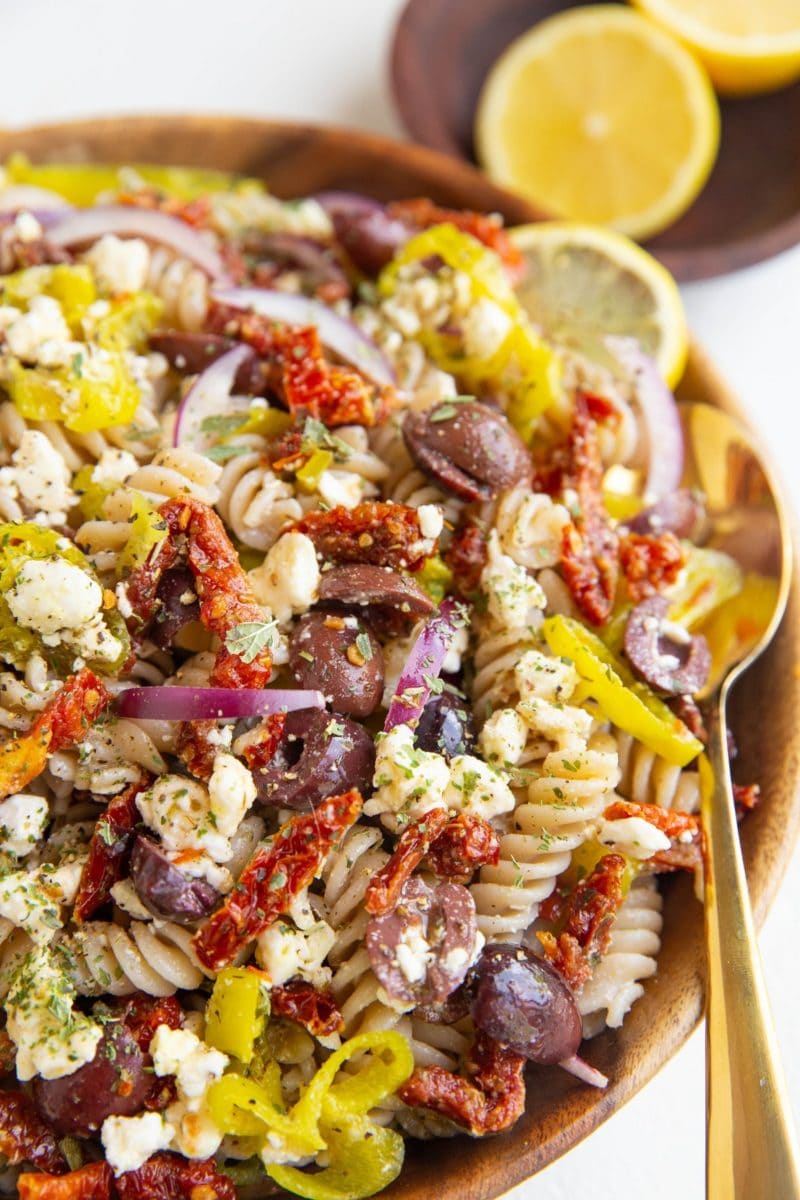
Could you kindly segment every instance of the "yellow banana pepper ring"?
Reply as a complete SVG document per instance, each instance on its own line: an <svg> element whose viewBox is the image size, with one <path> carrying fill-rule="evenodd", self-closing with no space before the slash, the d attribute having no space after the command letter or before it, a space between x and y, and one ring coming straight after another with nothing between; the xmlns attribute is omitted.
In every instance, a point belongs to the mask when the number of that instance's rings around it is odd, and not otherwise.
<svg viewBox="0 0 800 1200"><path fill-rule="evenodd" d="M674 765L685 766L703 750L702 744L656 695L645 685L635 680L628 669L612 655L600 639L577 621L561 615L546 618L543 628L544 637L552 653L572 661L583 681L584 691L596 701L608 719Z"/></svg>
<svg viewBox="0 0 800 1200"><path fill-rule="evenodd" d="M28 184L48 189L57 193L70 203L80 206L93 205L101 194L125 190L126 178L136 180L178 200L191 200L212 192L247 189L263 191L263 185L258 181L235 176L225 172L206 169L173 167L145 164L126 166L121 176L121 166L94 164L31 164L27 157L18 154L11 157L6 165L6 173L9 184Z"/></svg>
<svg viewBox="0 0 800 1200"><path fill-rule="evenodd" d="M266 1165L267 1174L281 1187L292 1193L314 1200L361 1200L383 1190L401 1173L404 1156L404 1141L400 1134L363 1118L359 1121L349 1121L341 1130L323 1124L322 1129L326 1142L329 1164L321 1172L307 1173L295 1167L286 1165Z"/></svg>
<svg viewBox="0 0 800 1200"><path fill-rule="evenodd" d="M209 1045L247 1064L251 1061L256 1040L262 1035L266 1018L269 1013L269 999L264 980L257 972L241 967L226 967L217 976L211 996L206 1007L206 1022L205 1039Z"/></svg>

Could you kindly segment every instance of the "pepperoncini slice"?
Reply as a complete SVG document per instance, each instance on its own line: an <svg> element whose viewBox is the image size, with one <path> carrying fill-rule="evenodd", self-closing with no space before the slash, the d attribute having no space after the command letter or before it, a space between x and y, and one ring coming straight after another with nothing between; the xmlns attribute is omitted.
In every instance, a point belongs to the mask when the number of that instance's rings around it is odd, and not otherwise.
<svg viewBox="0 0 800 1200"><path fill-rule="evenodd" d="M687 553L687 558L674 584L664 590L664 594L670 601L669 619L692 630L708 617L710 613L740 592L744 581L741 569L734 559L725 553L711 548L691 546L684 542Z"/></svg>
<svg viewBox="0 0 800 1200"><path fill-rule="evenodd" d="M623 896L627 895L634 881L644 868L645 861L632 858L624 854L618 849L611 849L596 838L590 838L574 850L569 867L558 879L557 887L558 891L571 891L579 882L587 877L604 857L613 853L623 857L626 865L621 880Z"/></svg>
<svg viewBox="0 0 800 1200"><path fill-rule="evenodd" d="M385 1188L401 1173L404 1156L404 1141L400 1134L363 1118L359 1121L349 1121L341 1129L323 1124L322 1131L325 1138L329 1163L321 1172L309 1173L289 1165L266 1165L267 1174L283 1189L311 1200L364 1200Z"/></svg>
<svg viewBox="0 0 800 1200"><path fill-rule="evenodd" d="M167 536L167 528L157 509L151 504L143 494L134 489L130 489L131 502L129 519L130 531L127 541L117 558L115 573L119 576L142 565L153 551Z"/></svg>
<svg viewBox="0 0 800 1200"><path fill-rule="evenodd" d="M439 367L456 375L470 388L502 376L502 388L510 395L505 414L522 438L531 441L539 418L560 394L561 362L556 352L539 338L514 294L498 256L476 239L448 222L430 228L410 239L383 270L378 281L379 294L389 297L395 292L403 266L434 257L469 278L473 301L490 301L504 314L508 327L497 347L488 355L467 354L460 336L424 329L418 338Z"/></svg>
<svg viewBox="0 0 800 1200"><path fill-rule="evenodd" d="M61 675L72 670L75 653L62 645L52 646L44 644L39 633L20 625L15 621L6 598L14 583L18 573L26 561L58 557L79 568L97 582L95 573L86 557L71 541L52 530L30 522L0 524L0 657L22 668L34 653L40 654ZM118 671L127 658L130 650L130 640L124 621L116 607L102 611L103 620L110 633L121 645L120 654L114 662L87 659L87 665L99 673L110 674Z"/></svg>
<svg viewBox="0 0 800 1200"><path fill-rule="evenodd" d="M34 297L44 295L49 296L59 302L65 320L74 336L81 333L81 323L89 308L97 298L93 275L87 264L56 264L30 267L2 277L0 281L0 295L3 303L25 309Z"/></svg>
<svg viewBox="0 0 800 1200"><path fill-rule="evenodd" d="M87 348L89 358L81 352L76 354L69 366L52 368L26 367L13 359L9 364L9 377L6 386L13 403L24 419L60 421L73 432L87 433L130 422L135 415L140 399L139 387L130 374L121 353Z"/></svg>
<svg viewBox="0 0 800 1200"><path fill-rule="evenodd" d="M118 489L120 485L117 481L99 482L93 478L94 467L90 464L79 469L72 481L73 491L78 495L78 505L83 516L88 520L98 520L104 517L103 505L106 499L110 494Z"/></svg>
<svg viewBox="0 0 800 1200"><path fill-rule="evenodd" d="M311 454L307 460L297 471L295 477L302 491L308 493L313 493L317 488L324 472L332 464L334 456L330 450L318 449Z"/></svg>
<svg viewBox="0 0 800 1200"><path fill-rule="evenodd" d="M212 993L206 1007L206 1023L205 1040L213 1047L248 1064L252 1058L256 1040L261 1036L269 1009L268 993L263 978L256 972L242 967L226 967L217 976Z"/></svg>
<svg viewBox="0 0 800 1200"><path fill-rule="evenodd" d="M546 618L543 628L544 637L552 653L571 660L583 681L585 692L595 699L607 718L674 765L685 766L701 752L702 744L656 695L644 684L634 679L627 667L614 657L600 639L577 621L561 615Z"/></svg>
<svg viewBox="0 0 800 1200"><path fill-rule="evenodd" d="M136 185L152 187L172 198L188 201L212 192L248 189L263 191L263 186L259 181L236 176L226 172L195 168L167 167L150 164L127 166L92 164L32 164L25 155L17 154L9 159L5 167L8 184L28 184L52 190L74 205L87 206L94 204L102 193L130 190Z"/></svg>
<svg viewBox="0 0 800 1200"><path fill-rule="evenodd" d="M414 579L432 599L438 603L442 601L452 585L453 573L450 568L438 554L426 560L422 569L415 574Z"/></svg>
<svg viewBox="0 0 800 1200"><path fill-rule="evenodd" d="M110 301L110 311L96 320L92 334L98 345L107 350L130 350L140 351L146 348L149 334L156 326L163 312L163 302L155 295L145 290L134 295L123 296Z"/></svg>

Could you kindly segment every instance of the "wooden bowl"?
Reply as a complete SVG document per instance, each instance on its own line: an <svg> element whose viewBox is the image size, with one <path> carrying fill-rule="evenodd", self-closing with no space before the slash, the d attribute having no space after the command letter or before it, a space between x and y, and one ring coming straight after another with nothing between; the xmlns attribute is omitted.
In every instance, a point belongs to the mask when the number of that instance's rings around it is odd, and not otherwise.
<svg viewBox="0 0 800 1200"><path fill-rule="evenodd" d="M755 263L800 242L800 87L799 83L770 95L721 101L722 135L719 157L708 183L692 206L676 223L645 245L681 280L705 278ZM545 17L588 0L410 0L398 22L392 53L393 89L398 110L409 131L419 142L467 161L474 161L473 124L479 93L490 68L510 42Z"/></svg>
<svg viewBox="0 0 800 1200"><path fill-rule="evenodd" d="M33 160L138 161L217 167L260 177L286 198L321 189L358 188L381 198L428 194L441 203L500 211L512 222L531 219L530 208L467 166L422 148L340 129L221 117L145 117L68 123L0 134L0 162L15 150L27 153ZM665 884L665 928L658 973L619 1031L610 1031L591 1041L587 1057L612 1080L605 1093L584 1086L557 1068L532 1072L527 1114L508 1135L483 1141L463 1138L410 1146L404 1175L384 1194L392 1200L427 1200L434 1180L438 1195L463 1200L489 1200L528 1177L580 1141L645 1084L685 1040L702 1015L704 957L701 913L687 878L675 878ZM737 690L731 720L741 748L736 775L743 781L760 780L764 799L742 828L742 842L756 919L762 921L789 860L800 817L797 788L800 742L795 715L800 709L800 675L792 669L800 656L800 582L796 579L786 619L769 652L753 667ZM692 347L688 368L678 392L680 399L707 401L738 413L735 400L698 347Z"/></svg>

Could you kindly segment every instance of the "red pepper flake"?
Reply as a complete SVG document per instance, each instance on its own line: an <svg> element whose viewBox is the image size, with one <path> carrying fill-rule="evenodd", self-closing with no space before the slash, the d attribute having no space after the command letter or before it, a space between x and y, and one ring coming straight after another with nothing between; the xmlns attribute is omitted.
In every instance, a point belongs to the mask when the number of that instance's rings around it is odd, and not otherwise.
<svg viewBox="0 0 800 1200"><path fill-rule="evenodd" d="M58 693L41 712L26 735L6 742L0 750L0 800L21 790L44 770L49 754L69 747L82 738L109 702L111 698L102 682L91 670L85 668L68 678Z"/></svg>
<svg viewBox="0 0 800 1200"><path fill-rule="evenodd" d="M41 1170L60 1175L67 1171L67 1162L59 1147L55 1134L39 1114L30 1098L20 1091L2 1091L0 1095L0 1154L9 1165L27 1163Z"/></svg>
<svg viewBox="0 0 800 1200"><path fill-rule="evenodd" d="M282 986L273 987L270 992L271 1012L272 1017L290 1020L302 1026L315 1038L324 1038L344 1031L344 1019L331 992L318 990L310 983L300 980L293 980Z"/></svg>
<svg viewBox="0 0 800 1200"><path fill-rule="evenodd" d="M369 882L365 895L365 908L371 915L378 916L386 914L396 906L403 886L448 824L448 814L445 808L436 808L429 811L421 818L409 824L403 831L392 855L380 870L373 875Z"/></svg>
<svg viewBox="0 0 800 1200"><path fill-rule="evenodd" d="M134 834L134 829L140 818L136 804L136 797L147 788L152 780L150 776L145 775L110 800L105 812L97 819L90 841L87 860L83 868L75 902L74 915L78 923L85 921L111 899L111 888L124 877Z"/></svg>
<svg viewBox="0 0 800 1200"><path fill-rule="evenodd" d="M253 940L287 910L293 900L312 880L329 851L358 817L362 806L361 793L353 789L341 795L327 798L312 812L293 817L279 829L270 848L259 848L245 868L235 888L194 937L193 942L196 954L202 964L211 970L218 971L233 961L239 949Z"/></svg>
<svg viewBox="0 0 800 1200"><path fill-rule="evenodd" d="M425 229L437 224L448 223L475 238L497 254L506 268L513 282L518 282L525 274L525 258L503 227L501 217L464 210L454 210L438 206L428 198L415 198L394 202L388 206L389 216L400 220L418 229Z"/></svg>
<svg viewBox="0 0 800 1200"><path fill-rule="evenodd" d="M686 555L680 543L673 533L669 531L658 535L640 535L628 532L620 541L620 563L630 597L637 603L661 591L675 581L686 560Z"/></svg>
<svg viewBox="0 0 800 1200"><path fill-rule="evenodd" d="M115 1194L113 1190L114 1179L111 1168L107 1162L93 1162L67 1174L59 1175L39 1173L33 1174L21 1174L17 1182L18 1192L18 1200L112 1200ZM163 1200L155 1192L147 1200Z"/></svg>
<svg viewBox="0 0 800 1200"><path fill-rule="evenodd" d="M541 932L537 935L543 947L545 956L573 990L578 990L590 977L595 964L607 949L616 915L623 900L622 881L626 865L622 855L610 854L600 859L590 874L576 885L565 901L565 922L563 931L558 936L548 932Z"/></svg>
<svg viewBox="0 0 800 1200"><path fill-rule="evenodd" d="M337 563L359 562L398 569L419 570L435 550L435 542L423 537L418 511L406 505L368 500L350 509L339 505L326 512L315 511L295 522L291 528L308 536L314 544L318 554L326 561Z"/></svg>
<svg viewBox="0 0 800 1200"><path fill-rule="evenodd" d="M114 1181L119 1200L236 1200L237 1192L233 1180L219 1171L213 1159L199 1160L188 1160L171 1153L159 1153L148 1160L142 1167L122 1174Z"/></svg>
<svg viewBox="0 0 800 1200"><path fill-rule="evenodd" d="M435 840L427 856L427 864L437 877L448 879L454 882L467 883L478 868L487 865L497 865L500 854L500 843L498 835L488 822L478 816L462 812L451 817L441 833Z"/></svg>
<svg viewBox="0 0 800 1200"><path fill-rule="evenodd" d="M462 596L468 598L479 591L481 575L488 557L488 545L485 530L468 518L462 517L445 556L445 561L452 572L454 586Z"/></svg>
<svg viewBox="0 0 800 1200"><path fill-rule="evenodd" d="M475 1136L498 1133L513 1126L522 1114L525 1106L524 1058L478 1030L466 1066L469 1079L437 1066L418 1068L398 1090L398 1095L407 1105L430 1109L452 1120Z"/></svg>

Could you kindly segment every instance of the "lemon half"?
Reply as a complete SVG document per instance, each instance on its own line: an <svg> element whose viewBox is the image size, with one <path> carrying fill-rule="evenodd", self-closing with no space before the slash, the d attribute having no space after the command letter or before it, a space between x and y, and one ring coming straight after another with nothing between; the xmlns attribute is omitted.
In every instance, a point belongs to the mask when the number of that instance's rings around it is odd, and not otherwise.
<svg viewBox="0 0 800 1200"><path fill-rule="evenodd" d="M491 176L553 215L606 224L633 237L646 238L668 226L690 205L705 183L715 160L719 142L719 110L707 73L681 44L645 17L619 5L601 5L571 9L543 21L512 44L494 66L480 96L475 132L478 157Z"/></svg>

